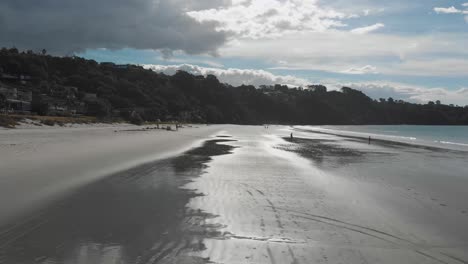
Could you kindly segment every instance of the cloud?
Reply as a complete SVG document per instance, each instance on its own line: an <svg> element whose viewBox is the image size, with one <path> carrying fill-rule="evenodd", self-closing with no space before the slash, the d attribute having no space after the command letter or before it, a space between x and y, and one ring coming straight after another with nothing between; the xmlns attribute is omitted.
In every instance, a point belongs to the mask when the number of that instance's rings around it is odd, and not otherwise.
<svg viewBox="0 0 468 264"><path fill-rule="evenodd" d="M321 7L318 0L257 0L253 1L233 1L232 5L217 9L213 9L187 12L187 14L192 17L201 22L218 22L218 30L222 31L233 32L236 36L256 39L268 37L280 37L286 32L296 32L315 31L322 32L334 28L345 27L343 20L352 16L334 10Z"/></svg>
<svg viewBox="0 0 468 264"><path fill-rule="evenodd" d="M332 89L338 89L344 86L363 91L366 94L373 99L386 98L392 97L394 99L403 100L408 102L421 103L425 104L429 101L433 101L440 100L444 103L449 104L455 104L463 106L468 105L468 88L465 87L454 90L450 90L445 88L430 88L414 85L395 82L378 81L374 82L359 82L347 83L331 81L323 83Z"/></svg>
<svg viewBox="0 0 468 264"><path fill-rule="evenodd" d="M388 65L386 69L383 72L387 74L409 75L416 76L440 76L457 77L466 76L468 69L468 61L463 58L445 58L427 58L409 59L396 63Z"/></svg>
<svg viewBox="0 0 468 264"><path fill-rule="evenodd" d="M262 85L269 85L280 84L292 86L304 86L310 83L310 82L304 79L288 75L276 75L264 70L246 69L233 69L235 68L225 69L201 67L196 65L187 64L173 65L154 65L148 64L142 66L145 68L150 69L156 72L161 72L170 75L175 74L179 69L196 75L203 75L205 76L211 74L217 76L221 82L227 83L236 86L244 84L257 86Z"/></svg>
<svg viewBox="0 0 468 264"><path fill-rule="evenodd" d="M358 34L367 34L378 30L384 27L385 27L385 25L381 23L378 23L376 24L364 27L356 28L352 30L351 29L351 33Z"/></svg>
<svg viewBox="0 0 468 264"><path fill-rule="evenodd" d="M210 22L198 22L186 15L187 10L198 10L223 6L231 2L226 0L209 0L205 1L187 0L140 0L136 1L120 0L44 0L32 2L28 0L1 0L0 5L0 37L0 45L31 49L45 49L58 54L64 54L83 51L87 49L106 48L113 49L128 48L162 50L166 51L181 50L190 54L207 53L215 53L218 48L226 42L226 34L215 30L216 23Z"/></svg>
<svg viewBox="0 0 468 264"><path fill-rule="evenodd" d="M407 35L403 36L388 34L376 34L360 35L342 31L331 31L327 32L315 32L304 34L293 33L285 35L278 39L260 39L256 40L242 39L232 42L220 49L220 53L227 57L250 60L255 59L264 61L271 65L270 68L280 69L313 70L340 73L360 65L372 65L378 68L380 74L405 75L413 74L420 76L426 75L439 76L451 76L466 75L466 70L468 51L464 46L468 41L468 35L464 33L434 33L430 35Z"/></svg>
<svg viewBox="0 0 468 264"><path fill-rule="evenodd" d="M446 14L450 14L461 13L461 10L458 9L453 6L447 8L439 7L435 7L434 10L436 13L441 14L439 13Z"/></svg>
<svg viewBox="0 0 468 264"><path fill-rule="evenodd" d="M371 65L365 65L367 66L360 67L356 67L350 68L344 71L342 71L342 73L349 74L361 75L362 74L374 74L378 73L376 67Z"/></svg>
<svg viewBox="0 0 468 264"><path fill-rule="evenodd" d="M441 7L435 7L434 10L437 14L463 14L468 15L468 10L462 10L458 9L453 6L447 8ZM468 3L466 3L461 6L467 7L468 5L464 5L467 4L468 4Z"/></svg>

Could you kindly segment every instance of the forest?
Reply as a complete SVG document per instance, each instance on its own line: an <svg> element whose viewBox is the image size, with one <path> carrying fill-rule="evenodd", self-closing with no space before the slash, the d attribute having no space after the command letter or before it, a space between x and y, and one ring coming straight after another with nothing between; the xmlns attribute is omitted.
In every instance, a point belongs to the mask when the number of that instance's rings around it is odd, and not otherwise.
<svg viewBox="0 0 468 264"><path fill-rule="evenodd" d="M236 87L221 82L213 75L197 76L181 71L171 76L149 70L137 65L117 65L113 63L102 63L78 57L60 57L48 55L46 51L37 52L3 48L0 52L0 87L4 92L13 89L20 91L28 91L32 92L31 112L41 115L49 115L52 104L56 109L59 104L68 109L76 108L73 112L105 119L116 117L138 122L159 120L204 123L259 124L307 124L311 125L334 124L405 124L428 125L468 125L468 106L443 105L440 101L417 104L391 98L372 99L362 92L345 86L339 91L327 91L326 87L319 85L293 88L281 85L255 87L250 85L244 85ZM0 108L5 108L9 99L7 94L0 94Z"/></svg>

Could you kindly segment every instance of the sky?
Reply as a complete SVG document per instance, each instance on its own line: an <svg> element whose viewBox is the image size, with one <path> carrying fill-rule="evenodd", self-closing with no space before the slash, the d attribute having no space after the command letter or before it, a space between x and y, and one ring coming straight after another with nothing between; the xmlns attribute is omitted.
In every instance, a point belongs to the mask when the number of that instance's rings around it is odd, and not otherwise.
<svg viewBox="0 0 468 264"><path fill-rule="evenodd" d="M392 98L421 103L436 99L448 104L468 105L468 4L468 0L328 0L125 0L41 0L31 5L29 0L1 0L0 5L0 45L36 50L47 49L49 53L63 56L72 54L99 61L140 64L159 72L170 74L182 69L195 74L214 74L223 82L235 85L287 84L293 86L306 86L310 84L325 84L330 90L346 86L361 90L374 98Z"/></svg>

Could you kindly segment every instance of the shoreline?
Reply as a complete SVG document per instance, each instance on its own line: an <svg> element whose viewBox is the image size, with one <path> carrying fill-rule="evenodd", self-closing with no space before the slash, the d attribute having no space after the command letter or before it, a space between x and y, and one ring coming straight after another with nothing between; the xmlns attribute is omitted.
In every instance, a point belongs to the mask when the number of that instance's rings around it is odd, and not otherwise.
<svg viewBox="0 0 468 264"><path fill-rule="evenodd" d="M444 150L447 151L464 152L468 152L468 145L464 144L451 144L437 145L435 144L441 142L419 141L414 140L412 141L407 141L399 138L389 139L387 135L383 135L368 133L368 135L351 135L354 134L365 134L365 132L361 132L333 130L329 132L321 130L307 129L302 127L292 126L291 129L301 132L312 133L335 136L345 138L358 140L367 144L368 140L368 136L372 135L371 139L371 143L376 142L385 145L389 145L407 147L415 147L424 148L429 150L440 151Z"/></svg>

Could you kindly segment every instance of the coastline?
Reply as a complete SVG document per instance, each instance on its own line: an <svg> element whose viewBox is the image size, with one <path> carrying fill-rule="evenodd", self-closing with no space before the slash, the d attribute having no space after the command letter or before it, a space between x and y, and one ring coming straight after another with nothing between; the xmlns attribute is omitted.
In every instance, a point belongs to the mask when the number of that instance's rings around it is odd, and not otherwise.
<svg viewBox="0 0 468 264"><path fill-rule="evenodd" d="M369 137L371 137L371 141L375 143L386 144L395 146L399 145L403 147L418 147L430 149L437 151L438 150L447 150L468 152L468 144L440 141L421 140L414 137L406 136L395 136L383 134L376 134L371 132L344 130L331 129L312 126L292 126L293 130L300 132L307 132L319 134L337 136L345 138L358 140L364 142L368 142ZM457 126L461 128L466 126Z"/></svg>

